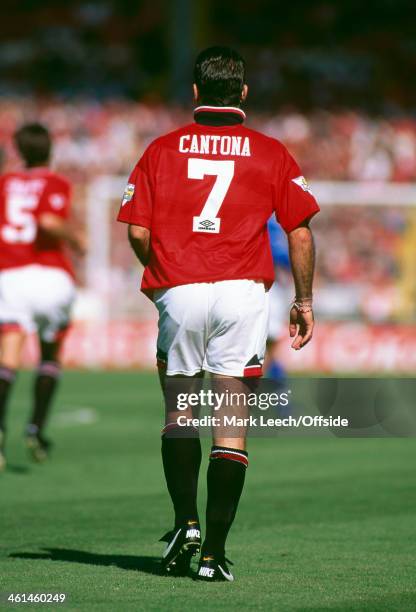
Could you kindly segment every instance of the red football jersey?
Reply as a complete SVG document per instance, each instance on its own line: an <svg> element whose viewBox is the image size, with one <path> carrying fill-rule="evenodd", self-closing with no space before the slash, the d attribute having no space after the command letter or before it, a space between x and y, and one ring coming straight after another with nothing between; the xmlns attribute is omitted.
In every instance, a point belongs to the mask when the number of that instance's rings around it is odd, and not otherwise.
<svg viewBox="0 0 416 612"><path fill-rule="evenodd" d="M150 296L154 289L192 283L239 279L263 280L269 287L274 282L274 271L267 229L267 221L273 213L285 231L289 232L320 210L297 164L282 144L278 141L242 125L245 115L240 108L204 107L195 109L195 122L157 139L148 147L131 174L122 200L118 221L149 228L151 232L151 255L143 275L142 290Z"/></svg>
<svg viewBox="0 0 416 612"><path fill-rule="evenodd" d="M66 179L42 167L16 172L8 173L0 177L0 270L35 264L61 268L73 275L72 266L64 251L64 245L62 241L43 234L38 227L38 218L43 213L52 213L65 219L69 216L70 204L70 184Z"/></svg>

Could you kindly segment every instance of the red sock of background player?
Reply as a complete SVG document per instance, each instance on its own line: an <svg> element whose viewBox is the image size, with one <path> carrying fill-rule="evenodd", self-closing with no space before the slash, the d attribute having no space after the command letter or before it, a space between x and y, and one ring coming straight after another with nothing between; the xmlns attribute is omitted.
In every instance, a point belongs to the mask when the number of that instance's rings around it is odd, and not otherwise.
<svg viewBox="0 0 416 612"><path fill-rule="evenodd" d="M16 376L15 370L5 367L0 366L0 430L3 431L5 430L5 426L7 406L10 391L15 380Z"/></svg>
<svg viewBox="0 0 416 612"><path fill-rule="evenodd" d="M201 446L199 437L195 428L187 432L191 437L177 437L179 428L181 436L185 435L184 428L166 426L162 433L162 456L164 471L168 489L175 510L175 527L180 527L188 521L199 521L197 506L197 497L198 479L201 460Z"/></svg>
<svg viewBox="0 0 416 612"><path fill-rule="evenodd" d="M49 414L52 401L60 376L61 371L59 363L52 361L43 361L40 365L35 378L33 390L33 409L31 418L28 427L28 433L37 434L41 433L46 423L47 418Z"/></svg>
<svg viewBox="0 0 416 612"><path fill-rule="evenodd" d="M202 548L203 556L215 555L222 557L225 553L225 544L230 528L233 523L244 484L246 470L248 463L248 454L244 451L226 447L212 446L207 476L208 494L206 517L206 536Z"/></svg>

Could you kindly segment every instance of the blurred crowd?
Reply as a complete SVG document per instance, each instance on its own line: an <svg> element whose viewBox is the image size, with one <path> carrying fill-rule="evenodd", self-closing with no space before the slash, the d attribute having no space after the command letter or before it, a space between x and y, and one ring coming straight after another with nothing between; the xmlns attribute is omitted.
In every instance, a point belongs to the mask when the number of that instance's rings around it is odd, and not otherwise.
<svg viewBox="0 0 416 612"><path fill-rule="evenodd" d="M213 43L235 46L246 57L249 88L247 124L283 141L313 184L316 180L407 183L416 180L416 89L412 85L416 68L415 21L409 18L409 0L362 3L357 11L349 0L284 3L266 0L256 2L227 0L170 1L160 0L69 0L60 3L53 0L4 0L0 5L0 171L20 166L11 141L15 128L26 121L41 121L51 129L54 138L53 167L75 183L75 201L81 221L85 219L86 186L98 175L119 176L121 184L152 139L192 120L192 109L183 107L189 100L191 67L198 50ZM415 317L416 285L413 265L416 258L416 218L413 208L328 206L313 222L317 245L318 316L341 317L364 316L374 320ZM108 219L111 228L110 283L109 297L114 296L113 317L138 309L136 269L122 228ZM84 283L86 266L80 262L78 279ZM119 203L114 198L112 219ZM128 287L135 289L129 298ZM138 307L145 311L145 301Z"/></svg>
<svg viewBox="0 0 416 612"><path fill-rule="evenodd" d="M75 103L52 99L36 101L32 98L4 98L0 99L0 141L5 149L6 167L14 167L17 162L11 143L12 134L16 126L27 120L40 120L49 126L54 136L54 167L76 181L85 181L99 174L127 174L148 143L157 136L191 120L191 111L170 105L137 103L123 100L100 101L94 100L80 100ZM355 112L317 112L307 115L292 111L263 114L249 112L248 124L284 142L298 161L305 175L311 179L373 181L413 181L416 177L416 120L408 118L396 119L377 119Z"/></svg>
<svg viewBox="0 0 416 612"><path fill-rule="evenodd" d="M169 105L154 105L117 100L104 102L84 100L73 103L50 99L46 100L0 98L0 136L4 154L4 169L16 168L19 163L12 145L12 135L16 126L27 120L40 120L50 127L54 137L53 164L56 170L66 175L82 189L91 179L103 174L126 177L147 145L156 137L192 119L191 110ZM342 181L413 181L416 177L416 121L377 119L353 112L335 113L321 112L308 115L295 112L261 114L248 112L248 124L284 142L298 161L305 175L311 179ZM379 295L377 307L389 318L395 309L393 292L401 275L401 254L408 212L397 207L328 207L323 215L319 215L314 223L318 245L317 280L321 288L338 287L326 299L329 314L334 311L338 316L349 315L367 306L366 292ZM122 251L114 264L114 271L118 270L124 284L130 284L133 262L125 240L116 240ZM348 293L344 295L342 287L348 287ZM335 294L339 304L332 302ZM374 308L370 299L369 312Z"/></svg>
<svg viewBox="0 0 416 612"><path fill-rule="evenodd" d="M414 282L413 274L408 275L405 244L414 239L414 234L410 234L408 227L410 209L395 207L374 207L344 206L342 207L326 207L323 215L318 216L314 225L317 248L317 281L325 314L331 317L341 317L360 316L377 322L404 317L404 294L408 289L407 299L414 300L413 291Z"/></svg>

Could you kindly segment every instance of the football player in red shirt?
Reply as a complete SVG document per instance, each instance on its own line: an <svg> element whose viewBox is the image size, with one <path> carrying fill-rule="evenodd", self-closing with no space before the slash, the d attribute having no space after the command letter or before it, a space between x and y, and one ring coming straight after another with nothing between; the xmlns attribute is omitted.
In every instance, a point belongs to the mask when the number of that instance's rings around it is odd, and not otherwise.
<svg viewBox="0 0 416 612"><path fill-rule="evenodd" d="M196 104L194 122L156 140L147 149L130 176L121 205L118 220L129 224L128 235L132 248L145 267L141 288L154 302L159 312L157 355L166 408L166 425L162 434L162 459L168 488L175 511L174 529L163 538L168 544L162 559L167 572L188 573L191 557L200 547L200 528L196 501L201 452L199 437L188 427L183 427L185 417L192 417L192 407L178 411L178 388L188 391L208 371L215 389L231 388L235 391L245 391L248 379L261 376L267 333L268 311L268 290L274 280L274 270L266 223L273 212L287 234L296 296L290 310L289 332L297 351L311 340L313 328L312 287L314 264L313 240L308 223L319 208L297 164L281 143L245 126L245 114L241 107L247 95L244 60L229 48L215 47L203 51L196 60L194 92ZM197 578L210 581L233 579L225 558L225 542L236 512L248 463L244 427L237 433L221 427L215 428L207 478L208 490L205 539L203 543Z"/></svg>
<svg viewBox="0 0 416 612"><path fill-rule="evenodd" d="M68 226L71 192L70 185L66 179L54 173L48 168L51 146L51 141L47 128L35 123L22 126L15 134L15 144L26 168L18 172L11 172L0 176L0 468L5 466L4 448L6 408L9 394L20 364L21 354L25 338L28 333L37 332L40 346L40 361L33 388L33 409L26 432L26 441L34 460L43 460L47 455L48 444L43 435L43 431L60 372L59 353L63 338L69 324L70 310L75 294L72 266L64 250L66 244L81 254L84 249L82 236Z"/></svg>

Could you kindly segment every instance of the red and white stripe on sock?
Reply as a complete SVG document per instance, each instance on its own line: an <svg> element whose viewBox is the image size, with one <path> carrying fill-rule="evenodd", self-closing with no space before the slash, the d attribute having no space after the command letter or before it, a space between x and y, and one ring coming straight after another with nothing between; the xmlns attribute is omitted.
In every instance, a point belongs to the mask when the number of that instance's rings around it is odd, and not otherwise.
<svg viewBox="0 0 416 612"><path fill-rule="evenodd" d="M0 380L3 380L9 383L13 383L16 377L16 371L13 369L4 366L0 366Z"/></svg>
<svg viewBox="0 0 416 612"><path fill-rule="evenodd" d="M53 378L58 378L61 373L61 368L59 362L49 361L44 361L39 364L38 371L38 375L43 376L47 376Z"/></svg>
<svg viewBox="0 0 416 612"><path fill-rule="evenodd" d="M211 450L210 460L224 459L241 463L244 467L248 468L248 456L247 452L237 449L227 447L217 446L213 446Z"/></svg>

